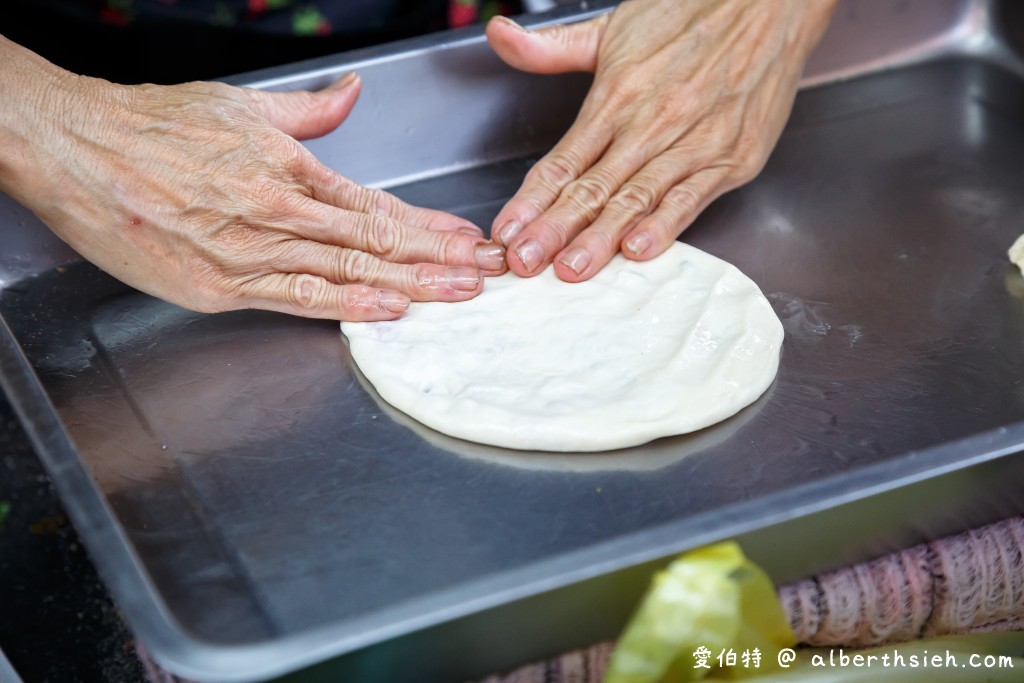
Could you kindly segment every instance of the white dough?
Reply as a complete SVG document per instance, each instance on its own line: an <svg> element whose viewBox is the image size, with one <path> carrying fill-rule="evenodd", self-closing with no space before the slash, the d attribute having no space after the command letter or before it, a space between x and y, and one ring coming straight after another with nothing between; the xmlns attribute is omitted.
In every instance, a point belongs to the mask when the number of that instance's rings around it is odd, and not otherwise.
<svg viewBox="0 0 1024 683"><path fill-rule="evenodd" d="M1021 235L1010 248L1008 254L1010 260L1018 266L1024 275L1024 235Z"/></svg>
<svg viewBox="0 0 1024 683"><path fill-rule="evenodd" d="M729 417L757 399L772 382L777 370L784 329L758 287L735 267L693 247L677 242L662 255L648 262L632 262L619 255L590 281L572 284L559 281L552 268L526 280L511 273L486 280L482 295L461 303L413 303L402 320L341 324L354 360L385 401L433 429L466 440L517 449L556 451L599 451L638 445L660 437L696 431Z"/></svg>

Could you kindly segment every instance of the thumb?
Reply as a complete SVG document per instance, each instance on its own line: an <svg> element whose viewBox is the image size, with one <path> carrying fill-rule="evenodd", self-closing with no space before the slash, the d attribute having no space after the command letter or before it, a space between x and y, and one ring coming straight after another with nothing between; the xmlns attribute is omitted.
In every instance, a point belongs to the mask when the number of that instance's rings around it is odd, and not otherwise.
<svg viewBox="0 0 1024 683"><path fill-rule="evenodd" d="M501 16L493 18L487 25L486 32L489 42L499 57L514 68L532 73L551 74L575 71L596 71L598 49L610 15L605 14L593 19L575 24L561 24L533 30L526 29L510 19Z"/></svg>
<svg viewBox="0 0 1024 683"><path fill-rule="evenodd" d="M319 137L332 131L340 125L349 114L359 95L361 84L359 76L353 71L324 89L314 92L307 91L275 92L251 89L247 91L251 98L255 109L270 125L299 140Z"/></svg>

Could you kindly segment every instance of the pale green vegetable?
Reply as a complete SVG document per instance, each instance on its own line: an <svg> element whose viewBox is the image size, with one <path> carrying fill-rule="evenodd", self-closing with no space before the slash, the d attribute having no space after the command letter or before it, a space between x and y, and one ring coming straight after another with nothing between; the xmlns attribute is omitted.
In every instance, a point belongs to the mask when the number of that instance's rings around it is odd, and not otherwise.
<svg viewBox="0 0 1024 683"><path fill-rule="evenodd" d="M736 543L723 543L684 554L656 576L651 587L620 639L604 679L604 683L646 683L695 681L706 677L712 670L696 666L703 659L710 667L717 667L719 655L732 651L737 658L744 652L751 653L756 649L760 656L760 666L745 666L738 658L736 665L725 669L735 678L775 669L778 649L793 645L794 638L772 583L761 569L745 558ZM706 657L694 656L698 652L706 652Z"/></svg>
<svg viewBox="0 0 1024 683"><path fill-rule="evenodd" d="M766 683L1018 683L1024 680L1024 633L995 633L945 637L862 650L847 648L791 649L795 640L772 583L760 568L745 558L736 543L723 543L686 553L658 573L616 647L603 683L684 683L688 681L721 681L750 676ZM718 666L729 663L723 655L732 652L735 659L731 666ZM759 653L759 660L741 658L743 653ZM783 660L789 668L779 667L780 653L785 648Z"/></svg>

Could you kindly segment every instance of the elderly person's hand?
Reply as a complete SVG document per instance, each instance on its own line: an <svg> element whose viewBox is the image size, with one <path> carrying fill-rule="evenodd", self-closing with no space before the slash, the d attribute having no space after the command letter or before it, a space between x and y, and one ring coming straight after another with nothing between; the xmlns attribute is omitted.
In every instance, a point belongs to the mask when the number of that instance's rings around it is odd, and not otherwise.
<svg viewBox="0 0 1024 683"><path fill-rule="evenodd" d="M503 17L492 20L486 30L492 47L507 63L522 70L546 74L573 71L593 71L596 78L573 126L555 148L532 168L521 187L495 219L491 237L507 247L509 268L521 276L535 275L554 260L557 276L572 283L592 277L619 251L632 260L647 260L663 252L712 200L752 179L763 166L789 115L805 59L826 28L835 0L629 0L611 13L586 22L527 31Z"/></svg>
<svg viewBox="0 0 1024 683"><path fill-rule="evenodd" d="M15 197L82 255L122 281L164 299L201 312L260 307L310 317L349 320L379 320L400 317L411 300L462 301L482 291L482 277L505 270L503 249L485 240L479 228L448 214L410 207L385 192L366 189L325 167L295 140L323 135L342 123L358 96L360 81L353 74L321 92L270 93L213 83L196 83L174 86L123 86L70 74L0 37L0 59L6 60L0 121L0 188Z"/></svg>

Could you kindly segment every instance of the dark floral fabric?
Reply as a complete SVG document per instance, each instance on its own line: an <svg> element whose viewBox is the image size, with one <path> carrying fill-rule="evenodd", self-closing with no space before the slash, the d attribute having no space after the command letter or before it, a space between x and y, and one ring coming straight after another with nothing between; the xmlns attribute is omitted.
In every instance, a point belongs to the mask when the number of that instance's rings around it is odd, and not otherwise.
<svg viewBox="0 0 1024 683"><path fill-rule="evenodd" d="M215 79L337 54L482 21L499 12L510 15L519 11L519 0L0 0L0 34L75 73L127 84L147 82L162 84Z"/></svg>
<svg viewBox="0 0 1024 683"><path fill-rule="evenodd" d="M339 30L347 32L385 28L398 8L399 0L101 0L97 9L99 21L110 26L127 27L140 20L182 22L257 31L263 33L299 36L328 36ZM450 27L460 27L486 20L495 15L510 13L503 0L448 0L448 23Z"/></svg>

